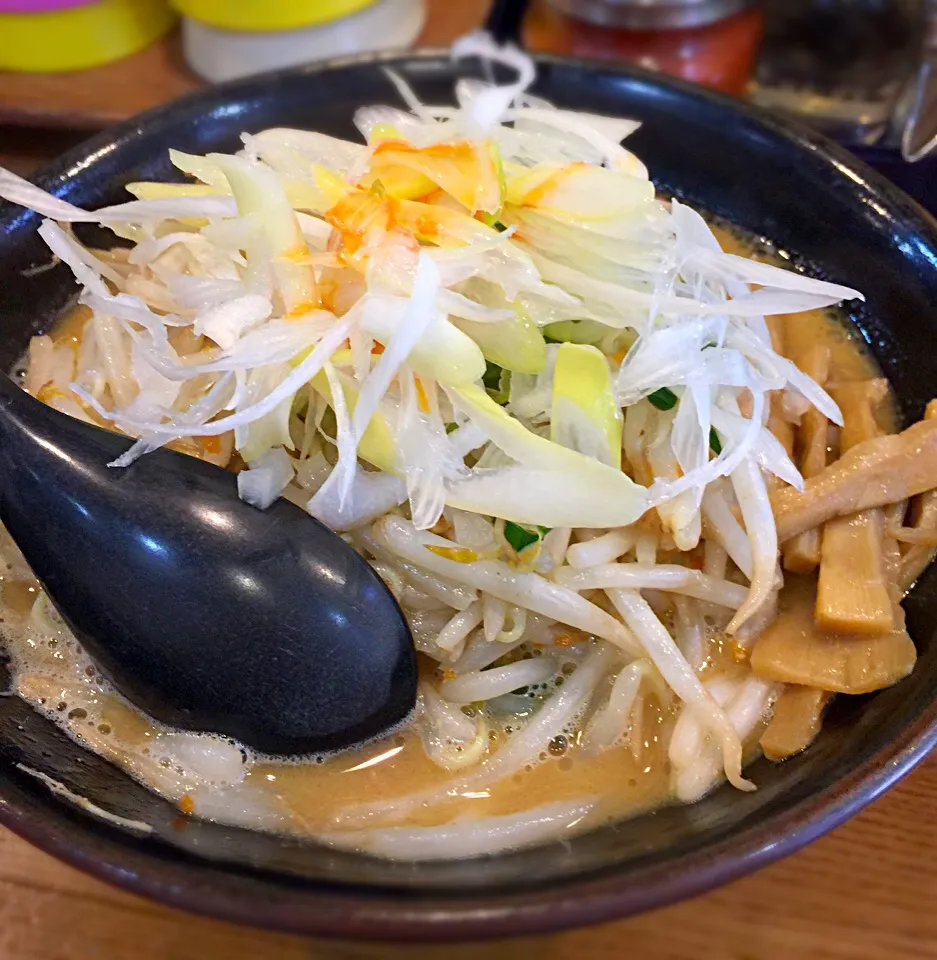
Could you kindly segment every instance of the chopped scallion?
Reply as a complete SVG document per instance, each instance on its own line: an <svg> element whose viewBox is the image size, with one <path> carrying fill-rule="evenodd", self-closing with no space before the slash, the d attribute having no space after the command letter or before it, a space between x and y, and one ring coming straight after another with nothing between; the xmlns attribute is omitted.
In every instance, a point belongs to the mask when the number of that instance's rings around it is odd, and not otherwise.
<svg viewBox="0 0 937 960"><path fill-rule="evenodd" d="M658 409L664 411L670 410L677 404L678 398L676 394L668 388L664 387L648 395L647 399Z"/></svg>
<svg viewBox="0 0 937 960"><path fill-rule="evenodd" d="M490 361L486 361L486 370L482 380L490 397L501 406L505 405L509 401L510 379L510 371Z"/></svg>
<svg viewBox="0 0 937 960"><path fill-rule="evenodd" d="M550 528L541 526L537 527L528 527L506 520L504 531L505 538L514 550L518 554L527 547L535 543L548 533Z"/></svg>

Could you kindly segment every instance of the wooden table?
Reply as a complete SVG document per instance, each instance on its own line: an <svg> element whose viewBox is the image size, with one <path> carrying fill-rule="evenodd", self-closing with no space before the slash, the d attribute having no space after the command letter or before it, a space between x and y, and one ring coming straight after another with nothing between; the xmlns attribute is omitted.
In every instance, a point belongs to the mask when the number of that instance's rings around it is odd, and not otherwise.
<svg viewBox="0 0 937 960"><path fill-rule="evenodd" d="M88 878L42 854L6 832L0 832L0 960L368 960L423 960L444 956L448 959L576 960L626 956L635 960L782 960L800 955L808 960L923 960L937 957L937 760L936 756L854 821L789 859L706 896L634 920L548 937L476 946L408 948L317 943L241 929L162 908ZM76 75L35 77L0 74L0 164L26 172L101 126L200 86L182 62L176 34L126 61ZM423 43L443 44L481 22L487 0L431 0ZM541 5L531 26L530 45L546 45L556 24Z"/></svg>

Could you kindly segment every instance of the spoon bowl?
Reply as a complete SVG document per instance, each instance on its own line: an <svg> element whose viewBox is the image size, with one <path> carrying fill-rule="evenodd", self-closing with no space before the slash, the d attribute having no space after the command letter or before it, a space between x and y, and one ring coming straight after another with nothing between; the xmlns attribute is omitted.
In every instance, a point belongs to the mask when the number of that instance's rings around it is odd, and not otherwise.
<svg viewBox="0 0 937 960"><path fill-rule="evenodd" d="M238 499L236 476L227 470L163 448L120 470L106 466L130 446L127 438L75 420L33 399L5 376L0 376L0 518L70 628L117 690L156 719L175 727L224 734L265 753L288 755L336 750L370 739L403 720L415 705L416 661L409 628L392 594L367 562L335 533L283 498L262 512Z"/></svg>

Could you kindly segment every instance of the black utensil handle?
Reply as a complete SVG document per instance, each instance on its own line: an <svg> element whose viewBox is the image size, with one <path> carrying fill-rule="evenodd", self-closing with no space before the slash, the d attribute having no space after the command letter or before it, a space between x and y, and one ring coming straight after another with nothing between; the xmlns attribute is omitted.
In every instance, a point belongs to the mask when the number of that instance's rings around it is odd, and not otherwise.
<svg viewBox="0 0 937 960"><path fill-rule="evenodd" d="M521 30L525 14L529 5L529 0L494 0L485 24L485 28L498 43L503 44L510 43L521 47Z"/></svg>

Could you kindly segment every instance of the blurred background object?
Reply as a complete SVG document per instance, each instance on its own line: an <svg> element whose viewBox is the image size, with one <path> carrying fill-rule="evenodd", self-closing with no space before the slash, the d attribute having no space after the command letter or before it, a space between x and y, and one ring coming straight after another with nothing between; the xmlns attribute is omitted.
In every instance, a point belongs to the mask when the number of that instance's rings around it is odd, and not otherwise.
<svg viewBox="0 0 937 960"><path fill-rule="evenodd" d="M551 0L551 5L536 5L531 15L531 28L549 39L536 47L574 55L627 61L737 95L743 95L752 74L763 28L763 13L760 3L749 0Z"/></svg>
<svg viewBox="0 0 937 960"><path fill-rule="evenodd" d="M236 78L271 69L352 53L410 46L419 34L425 18L424 0L234 0L172 0L183 17L183 48L187 62L203 78L215 82Z"/></svg>
<svg viewBox="0 0 937 960"><path fill-rule="evenodd" d="M175 20L166 0L0 0L0 70L35 72L73 71L97 66L126 57L147 46L169 31Z"/></svg>
<svg viewBox="0 0 937 960"><path fill-rule="evenodd" d="M170 17L165 0L0 0L0 124L6 124L0 160L25 171L91 132L204 85L204 79L223 79L277 66L364 51L412 45L443 46L481 24L495 3L512 18L525 14L521 40L526 48L639 64L754 101L833 136L898 183L933 212L937 207L937 126L937 0L528 0L171 0L184 15L184 30L174 31L139 49L165 29ZM55 27L61 17L102 17L109 14L94 42L82 43L78 29ZM121 48L118 9L135 20L137 42ZM111 60L130 49L138 49L134 55L72 74L50 72ZM29 42L11 31L27 21L33 33ZM106 55L91 56L98 44L107 47Z"/></svg>
<svg viewBox="0 0 937 960"><path fill-rule="evenodd" d="M937 212L937 47L937 0L583 0L541 0L530 5L524 41L532 49L628 61L743 97L833 137L898 184L932 212Z"/></svg>
<svg viewBox="0 0 937 960"><path fill-rule="evenodd" d="M926 19L923 51L911 95L905 98L907 116L897 125L901 128L901 150L903 159L909 162L916 162L929 155L937 144L937 0L926 0Z"/></svg>
<svg viewBox="0 0 937 960"><path fill-rule="evenodd" d="M757 104L805 119L814 127L847 144L871 144L883 140L898 117L900 103L915 74L922 55L925 10L923 0L768 0L765 36L749 95Z"/></svg>

